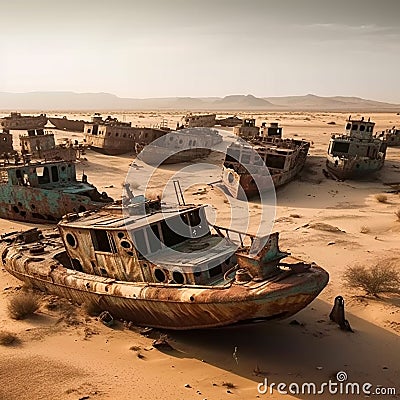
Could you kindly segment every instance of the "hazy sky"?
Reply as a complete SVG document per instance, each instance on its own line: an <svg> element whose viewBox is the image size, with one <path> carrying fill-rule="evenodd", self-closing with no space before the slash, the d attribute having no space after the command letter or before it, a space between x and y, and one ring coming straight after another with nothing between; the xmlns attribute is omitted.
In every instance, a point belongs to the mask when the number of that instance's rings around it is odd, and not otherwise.
<svg viewBox="0 0 400 400"><path fill-rule="evenodd" d="M230 94L252 94L260 96L299 95L310 93L321 95L351 95L400 103L400 0L246 0L114 0L110 1L72 0L65 1L45 0L14 0L1 3L0 44L0 91L22 92L39 91L109 92L124 97L209 96L222 96Z"/></svg>

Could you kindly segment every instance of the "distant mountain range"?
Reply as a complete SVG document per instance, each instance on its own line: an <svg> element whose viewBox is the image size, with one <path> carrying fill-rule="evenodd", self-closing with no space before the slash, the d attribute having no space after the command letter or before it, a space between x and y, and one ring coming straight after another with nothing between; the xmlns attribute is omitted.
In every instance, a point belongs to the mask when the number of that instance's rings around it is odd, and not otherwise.
<svg viewBox="0 0 400 400"><path fill-rule="evenodd" d="M16 93L0 92L0 110L9 111L19 111L86 110L90 111L121 110L149 110L160 109L198 111L204 110L227 111L251 110L266 111L342 111L346 112L357 111L395 111L400 112L400 105L353 97L336 96L332 97L323 97L310 94L303 96L265 97L256 97L252 95L230 95L222 98L216 97L203 97L199 98L187 97L153 98L142 99L128 98L121 98L115 95L106 93L43 92Z"/></svg>

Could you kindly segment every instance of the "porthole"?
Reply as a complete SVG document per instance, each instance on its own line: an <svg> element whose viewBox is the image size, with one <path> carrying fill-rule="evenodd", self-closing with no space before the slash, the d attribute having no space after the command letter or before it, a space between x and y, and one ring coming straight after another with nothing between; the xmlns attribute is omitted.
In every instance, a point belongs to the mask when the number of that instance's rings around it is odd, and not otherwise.
<svg viewBox="0 0 400 400"><path fill-rule="evenodd" d="M12 208L15 213L19 213L19 208L17 206L13 206Z"/></svg>
<svg viewBox="0 0 400 400"><path fill-rule="evenodd" d="M65 238L66 238L67 243L72 247L75 248L77 244L77 243L76 239L74 235L70 233L67 233Z"/></svg>
<svg viewBox="0 0 400 400"><path fill-rule="evenodd" d="M183 284L185 282L185 278L183 274L179 271L174 271L172 275L174 281L178 284Z"/></svg>
<svg viewBox="0 0 400 400"><path fill-rule="evenodd" d="M156 268L158 269L155 269L154 274L155 277L158 282L165 282L166 278L165 272L160 269Z"/></svg>
<svg viewBox="0 0 400 400"><path fill-rule="evenodd" d="M131 247L131 243L125 240L121 241L121 246L126 249L132 248Z"/></svg>
<svg viewBox="0 0 400 400"><path fill-rule="evenodd" d="M124 237L124 233L122 232L118 232L117 237L118 235L118 238L122 239Z"/></svg>

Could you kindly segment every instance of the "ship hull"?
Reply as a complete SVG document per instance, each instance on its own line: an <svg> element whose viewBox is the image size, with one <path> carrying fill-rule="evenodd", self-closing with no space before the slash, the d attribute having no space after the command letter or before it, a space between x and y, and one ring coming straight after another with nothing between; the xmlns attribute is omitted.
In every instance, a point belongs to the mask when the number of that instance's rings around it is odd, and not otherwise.
<svg viewBox="0 0 400 400"><path fill-rule="evenodd" d="M0 258L4 268L17 278L42 291L70 299L79 304L90 303L97 305L101 310L107 310L116 318L121 318L132 322L137 325L168 329L181 330L217 327L244 322L287 318L307 306L321 291L327 284L329 277L327 272L320 267L314 266L301 273L283 272L281 277L260 282L249 282L245 284L231 284L219 287L169 284L157 284L125 282L80 272L65 267L59 262L64 252L60 250L44 251L44 254L37 257L22 254L17 245L8 247L4 242L0 247Z"/></svg>
<svg viewBox="0 0 400 400"><path fill-rule="evenodd" d="M194 159L208 156L211 152L211 150L206 148L196 148L183 150L175 152L171 151L171 150L156 146L150 146L143 149L139 154L138 158L143 161L147 164L152 165L169 164L173 164L192 161Z"/></svg>
<svg viewBox="0 0 400 400"><path fill-rule="evenodd" d="M0 218L26 222L41 223L54 223L58 221L66 214L98 209L103 207L109 202L93 201L87 196L79 194L66 193L62 191L41 189L27 186L12 186L4 185L0 187Z"/></svg>
<svg viewBox="0 0 400 400"><path fill-rule="evenodd" d="M55 129L73 132L84 132L84 127L85 121L79 120L70 120L66 118L61 118L49 117L48 119L52 125L53 123L53 125L57 128Z"/></svg>
<svg viewBox="0 0 400 400"><path fill-rule="evenodd" d="M224 165L222 172L222 182L225 187L231 196L239 199L243 197L250 198L258 196L263 193L276 189L294 180L298 174L303 168L305 164L308 150L306 151L300 151L294 164L294 167L286 171L269 175L253 173L251 175L248 171L237 172L233 169ZM265 167L262 171L266 171Z"/></svg>
<svg viewBox="0 0 400 400"><path fill-rule="evenodd" d="M362 179L367 179L371 177L383 167L384 163L384 159L375 160L367 159L348 159L332 160L328 159L326 162L326 167L329 173L335 177L340 180L355 179L353 180ZM336 165L335 161L339 161Z"/></svg>

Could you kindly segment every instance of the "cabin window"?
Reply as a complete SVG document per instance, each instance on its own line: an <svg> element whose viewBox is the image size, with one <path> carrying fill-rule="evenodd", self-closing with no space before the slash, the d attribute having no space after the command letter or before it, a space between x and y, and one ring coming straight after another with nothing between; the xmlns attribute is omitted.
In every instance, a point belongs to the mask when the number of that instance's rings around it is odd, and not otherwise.
<svg viewBox="0 0 400 400"><path fill-rule="evenodd" d="M368 126L367 128L367 132L372 132L372 126Z"/></svg>
<svg viewBox="0 0 400 400"><path fill-rule="evenodd" d="M352 127L353 132L354 131L358 130L358 124L353 124Z"/></svg>
<svg viewBox="0 0 400 400"><path fill-rule="evenodd" d="M220 264L210 269L209 270L209 274L211 278L216 276L222 274L222 265Z"/></svg>
<svg viewBox="0 0 400 400"><path fill-rule="evenodd" d="M185 278L183 274L179 271L174 271L172 275L174 282L178 284L183 284L185 282Z"/></svg>
<svg viewBox="0 0 400 400"><path fill-rule="evenodd" d="M350 143L346 142L333 142L332 149L332 153L348 153L349 149Z"/></svg>
<svg viewBox="0 0 400 400"><path fill-rule="evenodd" d="M57 166L53 166L51 167L52 181L54 182L58 182L59 180L58 168Z"/></svg>
<svg viewBox="0 0 400 400"><path fill-rule="evenodd" d="M179 234L179 233L172 229L170 227L166 222L167 221L162 221L160 225L161 225L162 235L163 233L164 242L165 246L170 247L180 243L189 238L184 236L183 236Z"/></svg>
<svg viewBox="0 0 400 400"><path fill-rule="evenodd" d="M95 251L99 251L103 252L114 253L116 252L115 245L112 237L108 235L107 231L99 229L96 229L91 231L92 240Z"/></svg>
<svg viewBox="0 0 400 400"><path fill-rule="evenodd" d="M365 131L365 125L360 125L360 130L361 132Z"/></svg>
<svg viewBox="0 0 400 400"><path fill-rule="evenodd" d="M193 226L197 226L201 223L201 219L199 214L199 210L195 210L181 215L181 217L183 221L186 225Z"/></svg>
<svg viewBox="0 0 400 400"><path fill-rule="evenodd" d="M166 278L165 272L158 268L156 270L155 268L154 275L155 277L158 282L165 282Z"/></svg>
<svg viewBox="0 0 400 400"><path fill-rule="evenodd" d="M159 239L154 233L153 229L151 228L147 228L146 231L148 241L150 248L150 252L154 253L155 252L161 249L161 243Z"/></svg>
<svg viewBox="0 0 400 400"><path fill-rule="evenodd" d="M241 163L244 164L249 164L250 162L250 153L243 153L241 157Z"/></svg>
<svg viewBox="0 0 400 400"><path fill-rule="evenodd" d="M135 230L137 231L133 231L133 235L135 244L135 248L136 248L140 256L145 256L147 253L147 247L144 232L143 230Z"/></svg>
<svg viewBox="0 0 400 400"><path fill-rule="evenodd" d="M267 155L266 164L267 167L279 169L284 169L285 163L285 156L275 155Z"/></svg>
<svg viewBox="0 0 400 400"><path fill-rule="evenodd" d="M36 173L38 177L38 180L39 184L46 184L50 182L50 175L48 167L37 167L36 169Z"/></svg>
<svg viewBox="0 0 400 400"><path fill-rule="evenodd" d="M91 133L91 129L87 129L87 133Z"/></svg>
<svg viewBox="0 0 400 400"><path fill-rule="evenodd" d="M351 123L347 123L346 128L346 130L350 130L351 128Z"/></svg>
<svg viewBox="0 0 400 400"><path fill-rule="evenodd" d="M74 259L71 259L72 266L74 270L81 272L83 272L82 264L81 263L79 259L78 259L72 258Z"/></svg>

